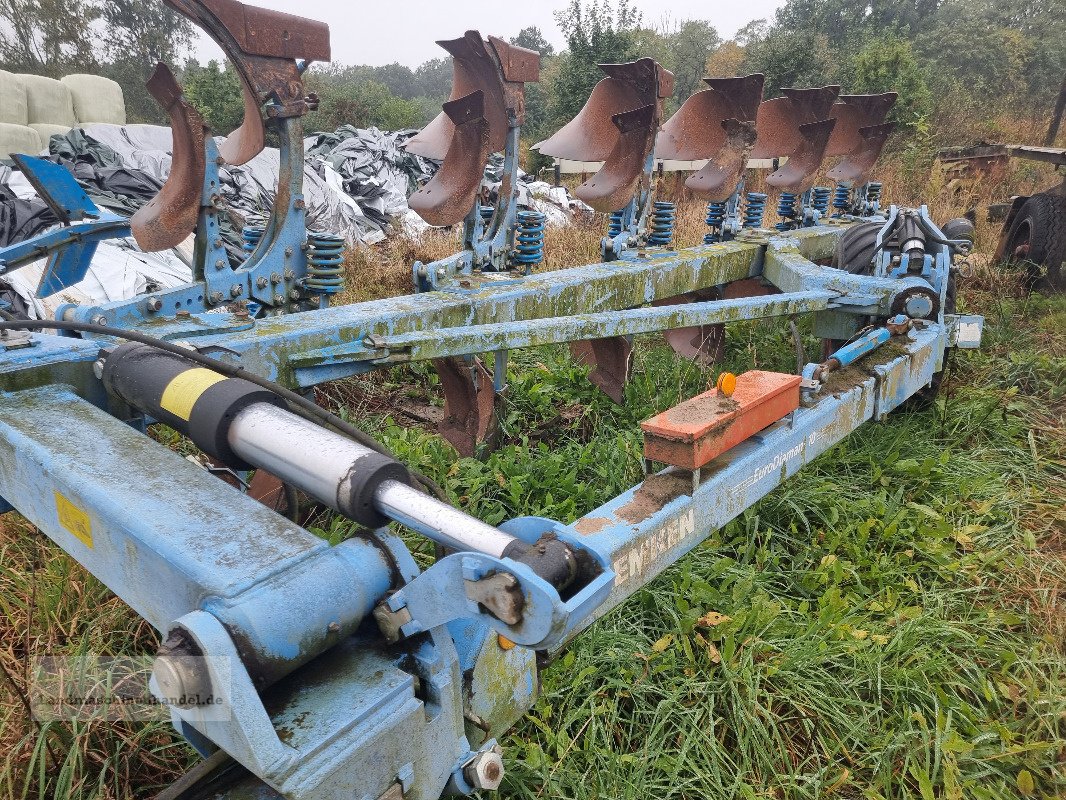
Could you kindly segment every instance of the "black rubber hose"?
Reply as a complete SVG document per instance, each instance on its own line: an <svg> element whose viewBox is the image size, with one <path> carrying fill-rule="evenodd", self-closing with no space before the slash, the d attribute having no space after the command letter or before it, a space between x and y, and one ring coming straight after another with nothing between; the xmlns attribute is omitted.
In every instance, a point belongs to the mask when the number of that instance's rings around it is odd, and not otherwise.
<svg viewBox="0 0 1066 800"><path fill-rule="evenodd" d="M0 314L5 321L0 323L0 330L35 330L48 329L92 333L142 343L176 355L230 377L242 379L272 391L285 400L293 411L309 419L329 426L366 447L395 460L396 456L377 440L342 419L299 394L242 368L204 355L200 353L142 333L98 324L51 320L26 320L17 318L1 309ZM411 471L412 477L432 494L445 503L449 501L442 488L430 478L416 471Z"/></svg>

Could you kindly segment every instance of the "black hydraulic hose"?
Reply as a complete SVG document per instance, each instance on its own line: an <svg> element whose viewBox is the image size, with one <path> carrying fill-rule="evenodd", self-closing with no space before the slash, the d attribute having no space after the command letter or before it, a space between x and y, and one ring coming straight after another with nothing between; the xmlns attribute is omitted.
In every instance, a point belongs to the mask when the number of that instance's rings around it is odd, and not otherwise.
<svg viewBox="0 0 1066 800"><path fill-rule="evenodd" d="M27 320L18 318L0 309L0 316L6 321L0 322L0 330L31 330L48 329L92 333L141 343L181 357L231 378L239 378L267 389L284 399L301 416L331 427L366 447L392 459L399 460L383 444L359 429L299 394L276 383L246 370L242 367L229 364L158 338L141 333L99 324L51 320ZM442 502L449 502L447 496L439 485L427 476L412 470L409 474Z"/></svg>

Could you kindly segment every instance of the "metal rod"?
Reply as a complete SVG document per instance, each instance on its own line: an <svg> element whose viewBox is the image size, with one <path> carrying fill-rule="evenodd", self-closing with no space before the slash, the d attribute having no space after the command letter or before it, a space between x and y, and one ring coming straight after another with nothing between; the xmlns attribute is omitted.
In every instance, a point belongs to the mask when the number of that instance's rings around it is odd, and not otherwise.
<svg viewBox="0 0 1066 800"><path fill-rule="evenodd" d="M473 352L494 351L621 335L647 333L682 327L756 319L822 310L839 295L830 290L773 295L595 313L571 317L537 319L514 323L499 323L414 332L375 339L370 354L393 351L389 356L377 356L383 362L423 360Z"/></svg>
<svg viewBox="0 0 1066 800"><path fill-rule="evenodd" d="M474 551L501 558L507 547L515 541L513 537L399 481L385 479L375 492L375 504L379 511L394 520L450 548L462 551Z"/></svg>
<svg viewBox="0 0 1066 800"><path fill-rule="evenodd" d="M272 474L338 511L344 510L342 493L351 481L353 468L358 469L357 462L376 453L361 444L283 409L264 403L256 403L239 412L229 427L228 440L231 448L241 459ZM397 480L385 480L374 490L373 503L380 513L450 548L500 557L515 538L419 491Z"/></svg>

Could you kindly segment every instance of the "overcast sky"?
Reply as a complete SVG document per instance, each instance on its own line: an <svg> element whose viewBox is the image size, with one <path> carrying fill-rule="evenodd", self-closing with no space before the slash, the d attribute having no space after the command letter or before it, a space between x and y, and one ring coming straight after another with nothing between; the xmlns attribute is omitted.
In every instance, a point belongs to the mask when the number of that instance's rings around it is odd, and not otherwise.
<svg viewBox="0 0 1066 800"><path fill-rule="evenodd" d="M509 0L399 0L354 3L350 0L244 0L249 3L327 22L331 29L333 60L346 64L382 65L395 62L414 67L429 59L446 55L434 42L438 39L456 38L468 29L476 28L484 35L515 36L522 27L537 26L556 49L562 49L562 40L552 13L569 5L566 0L516 2ZM750 20L770 17L783 0L748 0L739 3L710 0L637 0L635 5L644 12L644 25L653 26L666 16L674 22L689 19L707 19L727 38ZM202 34L196 47L199 60L222 59L222 53L212 41Z"/></svg>

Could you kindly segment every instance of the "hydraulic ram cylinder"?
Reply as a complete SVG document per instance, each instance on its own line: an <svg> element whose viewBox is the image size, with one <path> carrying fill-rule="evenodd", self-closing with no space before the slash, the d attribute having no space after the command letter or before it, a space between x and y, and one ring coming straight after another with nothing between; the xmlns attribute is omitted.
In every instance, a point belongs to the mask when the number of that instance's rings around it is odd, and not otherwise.
<svg viewBox="0 0 1066 800"><path fill-rule="evenodd" d="M107 357L102 377L108 391L137 409L189 436L201 450L234 468L261 468L364 526L378 527L393 519L452 549L484 553L496 557L521 558L530 547L521 541L411 487L409 473L402 464L355 441L286 410L279 396L257 385L198 366L181 357L146 345L133 343L121 345ZM564 573L573 572L567 564Z"/></svg>
<svg viewBox="0 0 1066 800"><path fill-rule="evenodd" d="M352 440L287 411L268 404L253 404L238 413L229 428L228 443L239 458L263 469L350 517L367 516L367 509L408 526L453 549L475 551L498 557L510 555L519 540L409 486L403 469L394 477L380 475L379 464L396 462Z"/></svg>

